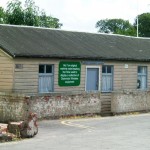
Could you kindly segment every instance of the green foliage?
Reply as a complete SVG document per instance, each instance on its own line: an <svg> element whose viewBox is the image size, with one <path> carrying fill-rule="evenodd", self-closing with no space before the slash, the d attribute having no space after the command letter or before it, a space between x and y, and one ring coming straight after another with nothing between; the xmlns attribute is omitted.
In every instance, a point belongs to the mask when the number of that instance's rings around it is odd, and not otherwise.
<svg viewBox="0 0 150 150"><path fill-rule="evenodd" d="M25 4L24 17L25 15L24 20L26 25L31 26L39 26L40 17L39 16L40 12L39 11L39 7L35 6L35 3L31 0L26 0L25 2Z"/></svg>
<svg viewBox="0 0 150 150"><path fill-rule="evenodd" d="M22 4L19 0L15 0L13 1L9 3L8 2L6 13L6 22L7 24L22 25L24 24L24 14L23 9L21 5Z"/></svg>
<svg viewBox="0 0 150 150"><path fill-rule="evenodd" d="M21 1L17 0L12 0L12 1L8 3L6 11L4 11L4 9L0 7L0 23L10 24L19 25L37 26L41 27L56 28L61 28L62 24L60 22L59 24L59 19L55 18L54 18L51 16L47 16L44 10L40 11L39 7L34 4L36 3L32 0L26 0L23 9Z"/></svg>
<svg viewBox="0 0 150 150"><path fill-rule="evenodd" d="M109 33L118 34L127 35L134 36L136 35L136 31L134 27L129 23L130 22L122 19L103 19L105 20L101 20L96 23L96 28L98 28L98 32L105 33Z"/></svg>
<svg viewBox="0 0 150 150"><path fill-rule="evenodd" d="M64 24L59 23L59 19L58 18L54 18L50 16L46 16L45 12L43 11L42 10L40 17L39 26L41 26L51 28L59 28Z"/></svg>
<svg viewBox="0 0 150 150"><path fill-rule="evenodd" d="M0 24L6 23L5 22L5 13L3 8L1 6L0 9Z"/></svg>
<svg viewBox="0 0 150 150"><path fill-rule="evenodd" d="M141 37L150 37L150 13L144 13L142 14L137 16L134 23L134 27L137 27L137 18L138 16L138 21L139 35Z"/></svg>

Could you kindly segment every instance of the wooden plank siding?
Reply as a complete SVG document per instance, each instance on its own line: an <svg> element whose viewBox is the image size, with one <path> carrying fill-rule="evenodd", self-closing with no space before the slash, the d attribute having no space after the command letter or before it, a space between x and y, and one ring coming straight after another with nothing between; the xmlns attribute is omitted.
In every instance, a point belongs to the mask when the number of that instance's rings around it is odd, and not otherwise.
<svg viewBox="0 0 150 150"><path fill-rule="evenodd" d="M15 68L14 88L13 91L21 93L25 93L32 94L38 93L38 89L39 71L39 64L50 64L54 65L54 92L58 92L73 91L84 91L85 89L85 73L81 73L81 82L80 86L62 87L61 88L58 84L58 73L59 61L61 60L45 59L15 59L15 64L21 64L23 67L21 69L17 69ZM82 66L81 69L82 70L85 70L85 66ZM84 72L86 71L82 71Z"/></svg>
<svg viewBox="0 0 150 150"><path fill-rule="evenodd" d="M114 77L113 84L113 90L117 90L132 89L136 89L137 87L137 70L138 66L147 66L148 71L147 74L147 78L148 76L147 80L148 86L147 84L148 88L147 86L148 89L150 86L150 63L148 62L127 62L115 61L117 62L113 61L109 61L104 63L106 65L110 65L114 66L114 75L113 79ZM125 68L125 64L129 65L128 66L128 68Z"/></svg>
<svg viewBox="0 0 150 150"><path fill-rule="evenodd" d="M81 64L81 73L80 86L62 87L61 88L58 84L58 73L59 61L61 60L55 59L15 59L15 64L22 64L24 68L20 69L15 69L14 88L13 90L16 92L27 93L31 94L38 93L38 81L39 75L38 71L39 67L39 64L53 64L54 66L54 92L76 91L85 91L86 73L86 65ZM104 65L110 65L114 66L113 83L113 90L133 89L137 89L137 67L140 66L147 66L148 68L148 75L150 75L150 63L144 63L128 62L110 61L106 61L105 60ZM97 65L100 69L100 90L101 88L101 82L102 74L101 65ZM150 86L150 76L148 76L148 89ZM128 64L128 68L125 68L125 64Z"/></svg>
<svg viewBox="0 0 150 150"><path fill-rule="evenodd" d="M0 91L11 92L13 88L13 82L14 66L13 59L9 56L6 54L0 49Z"/></svg>
<svg viewBox="0 0 150 150"><path fill-rule="evenodd" d="M33 59L15 59L15 65L22 65L22 68L15 68L15 72L14 85L14 92L16 92L28 94L33 94L38 93L38 81L39 73L38 75L40 61Z"/></svg>
<svg viewBox="0 0 150 150"><path fill-rule="evenodd" d="M121 64L118 66L114 64L114 90L127 89L136 89L137 83L137 66L132 64L128 64L128 68L125 68L125 64Z"/></svg>

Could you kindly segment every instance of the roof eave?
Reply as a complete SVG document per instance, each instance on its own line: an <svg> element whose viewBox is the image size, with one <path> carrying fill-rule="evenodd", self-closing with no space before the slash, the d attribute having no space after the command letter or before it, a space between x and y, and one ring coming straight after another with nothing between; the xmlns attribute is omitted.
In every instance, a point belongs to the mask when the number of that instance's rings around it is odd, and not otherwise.
<svg viewBox="0 0 150 150"><path fill-rule="evenodd" d="M12 55L16 58L46 58L61 59L79 59L88 60L86 59L93 60L111 60L115 61L113 60L120 61L140 61L149 62L150 60L150 58L148 59L130 58L125 58L119 57L121 58L112 57L108 57L94 56L90 57L92 56L72 56L56 55Z"/></svg>
<svg viewBox="0 0 150 150"><path fill-rule="evenodd" d="M6 53L8 55L14 58L15 58L15 55L13 54L7 49L1 45L0 44L0 49Z"/></svg>

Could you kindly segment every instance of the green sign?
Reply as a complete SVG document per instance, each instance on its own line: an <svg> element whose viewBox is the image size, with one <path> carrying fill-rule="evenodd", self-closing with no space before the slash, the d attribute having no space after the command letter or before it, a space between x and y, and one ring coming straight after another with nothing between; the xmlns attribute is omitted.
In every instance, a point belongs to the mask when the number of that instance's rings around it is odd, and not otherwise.
<svg viewBox="0 0 150 150"><path fill-rule="evenodd" d="M71 62L61 61L59 64L59 77L58 82L59 86L79 86L80 84L80 78L81 66L80 62Z"/></svg>

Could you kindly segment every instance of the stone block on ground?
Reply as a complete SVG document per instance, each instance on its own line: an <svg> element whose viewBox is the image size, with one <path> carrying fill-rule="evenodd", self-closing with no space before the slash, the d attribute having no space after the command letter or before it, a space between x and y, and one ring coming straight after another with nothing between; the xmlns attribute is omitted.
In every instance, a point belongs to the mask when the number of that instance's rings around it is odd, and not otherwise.
<svg viewBox="0 0 150 150"><path fill-rule="evenodd" d="M6 134L7 130L7 124L1 123L0 124L0 133L4 133L5 132Z"/></svg>
<svg viewBox="0 0 150 150"><path fill-rule="evenodd" d="M8 133L7 126L7 124L1 124L0 122L0 144L2 142L11 141L15 138L17 137L13 134L11 133Z"/></svg>
<svg viewBox="0 0 150 150"><path fill-rule="evenodd" d="M35 136L38 132L37 119L37 118L36 114L32 113L30 113L28 117L25 121L15 122L10 122L8 125L8 130L9 132L15 134L18 138L22 137L20 138L26 138Z"/></svg>

